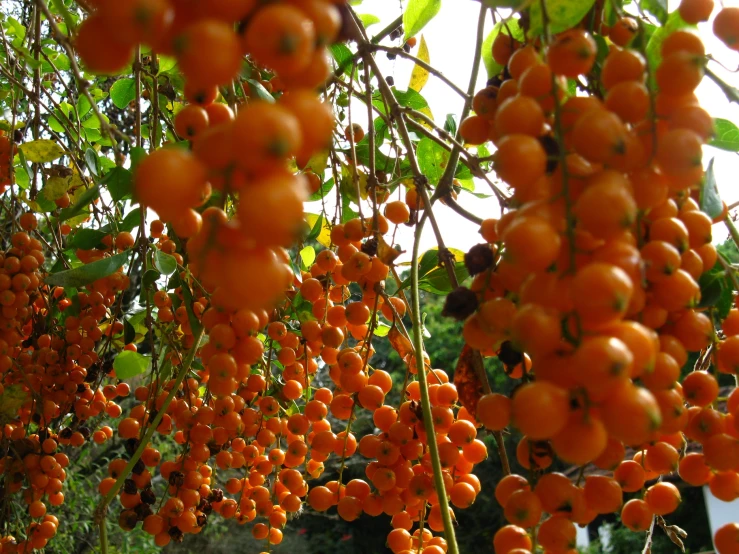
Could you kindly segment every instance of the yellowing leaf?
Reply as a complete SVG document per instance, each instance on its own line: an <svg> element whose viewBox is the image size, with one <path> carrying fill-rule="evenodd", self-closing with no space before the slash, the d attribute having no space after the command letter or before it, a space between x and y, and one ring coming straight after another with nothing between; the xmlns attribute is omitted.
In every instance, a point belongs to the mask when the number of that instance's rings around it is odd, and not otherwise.
<svg viewBox="0 0 739 554"><path fill-rule="evenodd" d="M50 162L64 155L65 151L61 146L52 140L46 139L39 139L20 145L20 149L29 162L42 163Z"/></svg>
<svg viewBox="0 0 739 554"><path fill-rule="evenodd" d="M20 385L12 385L5 387L4 392L0 396L0 425L3 425L18 418L17 417L18 411L27 398L27 394Z"/></svg>
<svg viewBox="0 0 739 554"><path fill-rule="evenodd" d="M410 78L409 87L415 91L420 92L427 82L429 78L429 72L417 64L414 67ZM430 62L430 58L427 44L423 35L421 35L420 43L417 56L420 60L428 63Z"/></svg>
<svg viewBox="0 0 739 554"><path fill-rule="evenodd" d="M42 192L43 196L51 201L55 201L66 193L69 187L69 179L64 177L56 176L48 178Z"/></svg>
<svg viewBox="0 0 739 554"><path fill-rule="evenodd" d="M328 149L319 152L310 158L305 168L307 170L309 169L321 177L323 175L328 163L329 151Z"/></svg>
<svg viewBox="0 0 739 554"><path fill-rule="evenodd" d="M331 229L325 217L322 220L321 231L315 239L318 243L327 248L331 247ZM315 226L318 220L321 216L317 214L307 213L305 215L305 219L311 229Z"/></svg>

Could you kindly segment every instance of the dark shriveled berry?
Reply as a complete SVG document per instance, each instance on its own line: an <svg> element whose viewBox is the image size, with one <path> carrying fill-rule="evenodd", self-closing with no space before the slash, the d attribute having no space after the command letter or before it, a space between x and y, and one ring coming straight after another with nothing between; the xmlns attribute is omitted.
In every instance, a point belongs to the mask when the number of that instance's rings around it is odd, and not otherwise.
<svg viewBox="0 0 739 554"><path fill-rule="evenodd" d="M459 287L450 293L446 298L444 306L441 314L446 317L451 317L460 321L465 319L476 311L478 304L477 294L465 287Z"/></svg>
<svg viewBox="0 0 739 554"><path fill-rule="evenodd" d="M485 243L481 243L474 246L465 254L464 261L466 267L470 275L473 276L483 272L491 268L494 262L494 256L489 244Z"/></svg>

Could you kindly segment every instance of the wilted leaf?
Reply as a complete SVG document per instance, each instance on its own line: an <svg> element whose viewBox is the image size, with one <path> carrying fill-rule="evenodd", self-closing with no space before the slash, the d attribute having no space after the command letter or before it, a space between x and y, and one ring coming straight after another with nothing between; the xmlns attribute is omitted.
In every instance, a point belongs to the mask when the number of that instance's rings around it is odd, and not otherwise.
<svg viewBox="0 0 739 554"><path fill-rule="evenodd" d="M110 275L119 269L126 262L130 255L130 252L122 252L113 256L106 258L72 269L51 274L45 277L44 281L47 285L78 288Z"/></svg>
<svg viewBox="0 0 739 554"><path fill-rule="evenodd" d="M392 265L394 261L403 251L398 250L392 246L387 243L381 235L379 238L376 256L377 254L378 259L388 266Z"/></svg>
<svg viewBox="0 0 739 554"><path fill-rule="evenodd" d="M116 356L113 362L113 369L114 367L117 379L127 379L145 372L148 367L150 362L149 358L142 355L136 352L125 350Z"/></svg>
<svg viewBox="0 0 739 554"><path fill-rule="evenodd" d="M460 354L455 371L453 381L457 389L460 402L472 416L475 416L477 404L483 393L483 390L474 367L474 363L475 351L470 346L465 344Z"/></svg>
<svg viewBox="0 0 739 554"><path fill-rule="evenodd" d="M429 71L418 65L414 65L410 79L409 88L419 92L423 89L429 78ZM417 56L422 62L430 63L430 59L428 46L423 35L421 35Z"/></svg>
<svg viewBox="0 0 739 554"><path fill-rule="evenodd" d="M404 336L403 336L395 325L390 330L387 335L393 349L397 352L401 359L403 359L409 354L413 352L413 348L411 342Z"/></svg>
<svg viewBox="0 0 739 554"><path fill-rule="evenodd" d="M411 37L416 35L431 19L436 16L441 7L441 0L409 0L403 15L404 41Z"/></svg>
<svg viewBox="0 0 739 554"><path fill-rule="evenodd" d="M43 163L50 162L64 155L65 151L64 148L52 140L48 139L40 139L25 143L18 147L28 161L36 163Z"/></svg>

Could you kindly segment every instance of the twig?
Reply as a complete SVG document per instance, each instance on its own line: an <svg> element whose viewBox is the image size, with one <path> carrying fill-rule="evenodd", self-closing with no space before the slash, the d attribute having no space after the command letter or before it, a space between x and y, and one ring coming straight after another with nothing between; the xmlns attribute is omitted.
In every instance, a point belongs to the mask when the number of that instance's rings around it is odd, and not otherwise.
<svg viewBox="0 0 739 554"><path fill-rule="evenodd" d="M379 45L372 45L367 49L377 51L381 51L405 58L412 61L420 67L441 80L448 86L463 98L466 100L469 98L469 94L464 91L440 72L440 71L421 59L409 53L405 52L402 48Z"/></svg>

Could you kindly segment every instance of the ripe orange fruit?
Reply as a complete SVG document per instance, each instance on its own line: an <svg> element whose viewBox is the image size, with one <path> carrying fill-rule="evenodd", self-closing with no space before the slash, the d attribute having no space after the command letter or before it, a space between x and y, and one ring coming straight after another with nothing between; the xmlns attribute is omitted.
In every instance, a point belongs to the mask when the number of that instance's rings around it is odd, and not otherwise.
<svg viewBox="0 0 739 554"><path fill-rule="evenodd" d="M713 33L718 38L728 47L733 50L739 50L739 16L739 8L727 6L718 13L713 23Z"/></svg>
<svg viewBox="0 0 739 554"><path fill-rule="evenodd" d="M312 21L300 10L296 7L284 4L270 4L259 9L251 19L243 36L243 46L256 62L287 76L296 74L305 69L311 61L316 41L316 30Z"/></svg>
<svg viewBox="0 0 739 554"><path fill-rule="evenodd" d="M567 423L569 408L569 396L565 390L555 385L545 382L536 382L526 384L517 390L513 397L511 407L511 416L513 424L523 433L535 440L551 438L563 429Z"/></svg>

